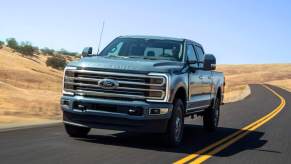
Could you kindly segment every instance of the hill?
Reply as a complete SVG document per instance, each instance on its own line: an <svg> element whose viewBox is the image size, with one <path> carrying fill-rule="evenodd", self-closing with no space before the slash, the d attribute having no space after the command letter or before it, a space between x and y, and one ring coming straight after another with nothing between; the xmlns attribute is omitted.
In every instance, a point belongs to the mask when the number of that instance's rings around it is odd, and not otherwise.
<svg viewBox="0 0 291 164"><path fill-rule="evenodd" d="M230 102L239 100L248 95L249 91L248 84L259 84L266 83L276 85L285 89L291 91L291 64L244 64L242 65L219 65L217 68L218 71L224 72L226 79L226 97L225 101Z"/></svg>
<svg viewBox="0 0 291 164"><path fill-rule="evenodd" d="M0 115L7 115L29 117L51 118L56 119L60 118L59 99L61 91L62 75L62 71L47 67L45 63L48 56L44 55L40 55L28 58L6 47L0 49Z"/></svg>

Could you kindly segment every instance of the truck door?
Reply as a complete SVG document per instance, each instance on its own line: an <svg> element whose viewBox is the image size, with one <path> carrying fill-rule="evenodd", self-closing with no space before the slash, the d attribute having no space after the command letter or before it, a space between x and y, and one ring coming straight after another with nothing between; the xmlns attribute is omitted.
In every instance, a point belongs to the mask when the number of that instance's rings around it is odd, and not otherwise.
<svg viewBox="0 0 291 164"><path fill-rule="evenodd" d="M195 50L198 58L200 71L201 75L199 77L202 81L202 88L204 105L209 105L211 101L212 83L213 83L212 78L212 72L208 70L203 70L204 57L204 53L203 48L197 45L195 45Z"/></svg>
<svg viewBox="0 0 291 164"><path fill-rule="evenodd" d="M186 48L186 51L187 57L189 61L195 61L194 64L191 64L191 67L193 67L196 69L189 72L189 95L189 101L187 104L187 112L194 112L200 109L206 105L204 94L205 88L204 90L203 77L202 79L203 73L203 69L202 71L199 67L198 59L193 46L192 44L188 44Z"/></svg>

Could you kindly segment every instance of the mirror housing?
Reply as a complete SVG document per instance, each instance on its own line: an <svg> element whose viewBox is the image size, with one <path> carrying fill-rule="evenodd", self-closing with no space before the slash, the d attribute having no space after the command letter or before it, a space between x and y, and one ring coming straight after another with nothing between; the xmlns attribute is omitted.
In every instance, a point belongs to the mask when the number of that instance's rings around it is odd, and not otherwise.
<svg viewBox="0 0 291 164"><path fill-rule="evenodd" d="M215 70L216 68L216 59L214 55L212 54L205 54L204 63L204 70Z"/></svg>
<svg viewBox="0 0 291 164"><path fill-rule="evenodd" d="M85 47L82 52L81 57L85 57L92 56L92 51L93 51L92 47Z"/></svg>

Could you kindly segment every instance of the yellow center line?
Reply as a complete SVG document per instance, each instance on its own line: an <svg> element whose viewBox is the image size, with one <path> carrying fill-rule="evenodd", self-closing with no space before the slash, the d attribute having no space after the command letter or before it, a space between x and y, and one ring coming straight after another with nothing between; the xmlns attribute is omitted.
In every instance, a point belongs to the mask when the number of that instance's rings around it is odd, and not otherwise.
<svg viewBox="0 0 291 164"><path fill-rule="evenodd" d="M280 105L270 113L256 121L250 124L230 135L206 147L200 150L181 159L175 162L175 164L180 164L188 162L194 159L196 159L190 163L201 163L213 156L213 155L218 153L245 136L256 129L264 124L277 115L284 107L286 103L284 98L267 86L263 85L263 86L269 90L278 97L281 101Z"/></svg>

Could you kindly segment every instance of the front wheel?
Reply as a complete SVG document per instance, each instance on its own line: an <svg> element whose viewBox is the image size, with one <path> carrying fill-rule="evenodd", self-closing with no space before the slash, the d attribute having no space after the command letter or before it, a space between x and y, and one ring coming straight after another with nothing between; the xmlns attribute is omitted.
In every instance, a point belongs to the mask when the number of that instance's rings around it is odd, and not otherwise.
<svg viewBox="0 0 291 164"><path fill-rule="evenodd" d="M178 146L181 142L183 136L184 122L183 112L184 106L182 100L178 99L179 100L175 101L172 115L171 119L169 121L168 127L166 135L166 141L168 146Z"/></svg>
<svg viewBox="0 0 291 164"><path fill-rule="evenodd" d="M218 96L214 101L212 105L212 106L205 110L203 117L203 124L204 128L208 131L215 131L217 127L219 122L220 110L220 99Z"/></svg>
<svg viewBox="0 0 291 164"><path fill-rule="evenodd" d="M64 124L65 129L68 135L71 137L83 138L87 136L90 130L90 128L82 127L75 126L67 124Z"/></svg>

